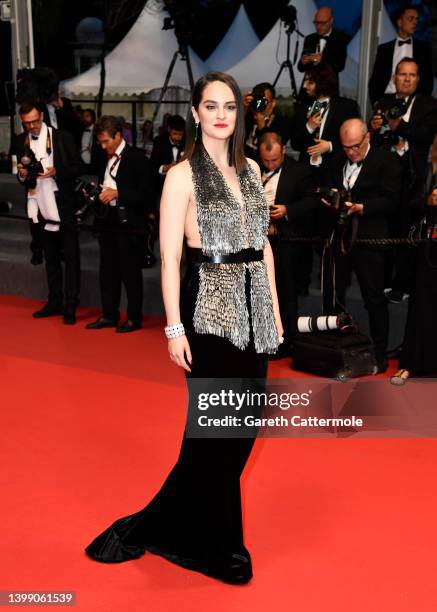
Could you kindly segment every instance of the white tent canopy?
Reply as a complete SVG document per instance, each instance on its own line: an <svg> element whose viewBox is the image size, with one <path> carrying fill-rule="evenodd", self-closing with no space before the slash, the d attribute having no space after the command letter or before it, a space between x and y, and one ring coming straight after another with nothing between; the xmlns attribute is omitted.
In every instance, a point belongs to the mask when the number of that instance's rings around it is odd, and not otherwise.
<svg viewBox="0 0 437 612"><path fill-rule="evenodd" d="M273 82L282 61L286 60L286 46L287 38L283 24L278 20L271 30L255 49L240 62L227 70L235 78L243 90L251 89L257 83L265 81ZM297 9L298 17L298 29L305 35L314 31L313 20L316 7L313 1L300 0L294 3ZM288 69L284 69L276 86L277 92L286 95L290 93L290 81ZM294 66L294 74L298 90L302 81L302 74ZM291 40L291 61L293 61L294 50L296 42L297 34L293 33ZM299 50L300 55L302 48L302 39L300 39Z"/></svg>
<svg viewBox="0 0 437 612"><path fill-rule="evenodd" d="M178 46L174 30L162 30L162 15L153 14L145 7L137 20L130 30L117 47L106 56L106 84L105 95L124 94L130 95L143 93L162 86L172 58ZM68 95L78 95L83 94L94 95L98 93L100 78L100 66L96 65L80 75L61 83L62 90ZM183 87L189 89L189 83L186 63L178 59L175 65L169 85ZM206 72L207 68L195 52L190 49L190 57L194 80Z"/></svg>
<svg viewBox="0 0 437 612"><path fill-rule="evenodd" d="M208 70L217 71L215 70L226 71L240 61L252 51L259 44L259 39L248 17L243 4L242 4L233 22L225 35L211 55L207 58L206 63Z"/></svg>

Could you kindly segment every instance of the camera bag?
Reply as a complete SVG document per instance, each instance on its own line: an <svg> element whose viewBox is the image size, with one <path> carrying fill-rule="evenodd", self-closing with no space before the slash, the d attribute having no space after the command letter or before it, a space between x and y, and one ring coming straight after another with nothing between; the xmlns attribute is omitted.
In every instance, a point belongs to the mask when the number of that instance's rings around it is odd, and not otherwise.
<svg viewBox="0 0 437 612"><path fill-rule="evenodd" d="M340 380L346 380L353 377L375 374L377 370L374 348L369 338L361 333L345 334L335 330L324 332L300 333L294 337L293 346L293 357L291 368L305 372Z"/></svg>

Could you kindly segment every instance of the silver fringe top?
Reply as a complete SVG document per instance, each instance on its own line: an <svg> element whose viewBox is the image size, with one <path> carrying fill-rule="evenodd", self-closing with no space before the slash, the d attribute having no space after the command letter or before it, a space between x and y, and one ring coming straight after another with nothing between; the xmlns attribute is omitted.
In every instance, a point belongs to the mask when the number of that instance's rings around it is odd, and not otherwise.
<svg viewBox="0 0 437 612"><path fill-rule="evenodd" d="M241 350L248 346L250 338L250 326L252 326L255 349L257 353L275 353L279 345L278 335L274 319L272 298L264 260L250 263L226 264L201 263L199 274L200 281L193 322L196 333L209 333L227 338ZM203 147L190 161L197 211L197 218L202 244L202 252L206 255L234 253L247 248L263 249L267 239L269 213L262 186L255 172L249 165L238 177L243 203L239 202L226 182L222 174ZM250 300L251 322L246 297L246 269L250 274Z"/></svg>

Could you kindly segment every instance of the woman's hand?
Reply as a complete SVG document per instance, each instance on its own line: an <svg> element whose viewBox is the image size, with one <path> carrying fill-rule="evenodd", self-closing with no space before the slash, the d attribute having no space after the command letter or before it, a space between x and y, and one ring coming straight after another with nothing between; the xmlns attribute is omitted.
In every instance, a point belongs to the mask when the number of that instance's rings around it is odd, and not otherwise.
<svg viewBox="0 0 437 612"><path fill-rule="evenodd" d="M185 369L186 371L191 372L188 362L191 366L192 360L190 347L186 336L184 335L176 338L170 339L168 342L168 348L171 360L177 365Z"/></svg>
<svg viewBox="0 0 437 612"><path fill-rule="evenodd" d="M275 314L275 323L279 338L283 338L284 336L284 329L282 323L281 318L279 314Z"/></svg>

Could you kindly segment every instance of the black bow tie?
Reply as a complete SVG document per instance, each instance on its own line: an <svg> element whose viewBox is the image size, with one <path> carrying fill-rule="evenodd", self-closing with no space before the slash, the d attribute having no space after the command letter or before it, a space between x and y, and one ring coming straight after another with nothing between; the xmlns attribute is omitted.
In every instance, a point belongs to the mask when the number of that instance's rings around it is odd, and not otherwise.
<svg viewBox="0 0 437 612"><path fill-rule="evenodd" d="M349 159L349 163L348 161L350 167L353 167L351 166L356 165L357 168L361 167L363 163L363 160L355 162L351 162Z"/></svg>
<svg viewBox="0 0 437 612"><path fill-rule="evenodd" d="M319 35L319 40L325 40L327 41L329 37L325 35Z"/></svg>
<svg viewBox="0 0 437 612"><path fill-rule="evenodd" d="M84 128L84 130L82 131L87 132L91 132L91 128Z"/></svg>
<svg viewBox="0 0 437 612"><path fill-rule="evenodd" d="M398 40L398 46L401 47L403 45L408 44L412 44L412 40L413 39L409 38L405 40Z"/></svg>
<svg viewBox="0 0 437 612"><path fill-rule="evenodd" d="M39 138L39 136L31 135L31 139L34 140L38 140Z"/></svg>

